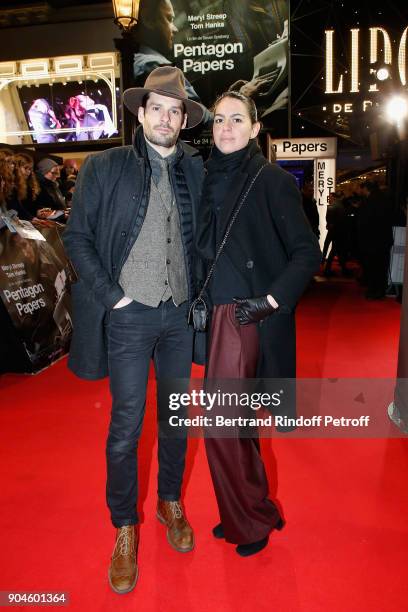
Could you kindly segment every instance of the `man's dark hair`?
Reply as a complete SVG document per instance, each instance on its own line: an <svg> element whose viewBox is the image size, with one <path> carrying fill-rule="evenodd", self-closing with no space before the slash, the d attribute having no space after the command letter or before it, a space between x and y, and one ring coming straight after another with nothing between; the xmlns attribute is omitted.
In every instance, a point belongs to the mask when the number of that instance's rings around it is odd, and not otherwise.
<svg viewBox="0 0 408 612"><path fill-rule="evenodd" d="M142 99L141 106L146 110L147 102L150 96L150 92L149 92L145 94Z"/></svg>
<svg viewBox="0 0 408 612"><path fill-rule="evenodd" d="M153 92L148 92L143 96L142 100L141 105L144 109L146 109L148 98L149 100L150 94ZM184 103L181 99L180 101L182 102L182 109L183 115L187 113L186 108ZM174 98L177 99L179 98Z"/></svg>

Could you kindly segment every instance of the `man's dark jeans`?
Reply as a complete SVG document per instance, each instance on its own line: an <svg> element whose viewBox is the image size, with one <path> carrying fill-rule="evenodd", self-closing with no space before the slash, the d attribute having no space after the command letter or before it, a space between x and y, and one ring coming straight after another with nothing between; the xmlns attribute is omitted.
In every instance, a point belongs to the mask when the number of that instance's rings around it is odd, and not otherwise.
<svg viewBox="0 0 408 612"><path fill-rule="evenodd" d="M107 501L114 527L137 523L137 446L142 427L150 362L153 357L158 385L158 421L167 422L169 417L168 394L160 393L160 379L189 378L191 372L193 332L187 323L187 302L177 308L170 299L155 309L135 301L125 307L111 310L107 328L110 387L113 400L110 426L107 442ZM161 499L172 501L180 498L187 443L186 435L175 437L159 437L158 450L159 467L158 482L158 494Z"/></svg>

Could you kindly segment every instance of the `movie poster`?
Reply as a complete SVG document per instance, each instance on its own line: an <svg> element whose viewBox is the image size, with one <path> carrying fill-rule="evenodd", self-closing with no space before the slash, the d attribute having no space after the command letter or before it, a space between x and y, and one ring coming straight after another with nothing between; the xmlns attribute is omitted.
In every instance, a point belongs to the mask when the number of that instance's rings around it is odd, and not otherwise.
<svg viewBox="0 0 408 612"><path fill-rule="evenodd" d="M158 66L172 64L178 66L186 75L188 96L209 108L218 95L228 89L241 91L255 100L263 126L273 130L277 137L280 128L286 133L288 105L288 38L289 0L163 0L154 0L141 5L138 26L134 29L139 51L135 54L133 67L136 86L142 86L149 73Z"/></svg>
<svg viewBox="0 0 408 612"><path fill-rule="evenodd" d="M73 273L63 249L58 226L53 227L37 226L45 240L28 239L6 227L0 229L0 296L15 331L15 340L22 345L28 358L28 371L35 372L49 365L67 352L72 332L71 308L69 286Z"/></svg>

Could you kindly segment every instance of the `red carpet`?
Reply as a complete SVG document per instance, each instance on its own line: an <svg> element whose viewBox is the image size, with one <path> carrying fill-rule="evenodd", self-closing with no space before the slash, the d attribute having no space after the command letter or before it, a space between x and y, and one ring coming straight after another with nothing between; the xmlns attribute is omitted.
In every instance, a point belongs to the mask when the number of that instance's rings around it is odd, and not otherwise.
<svg viewBox="0 0 408 612"><path fill-rule="evenodd" d="M155 519L156 481L156 454L153 385L152 381L140 452L141 504L143 515L139 553L140 577L135 592L122 596L111 593L106 576L114 535L104 503L105 470L104 450L110 403L107 381L91 383L78 380L67 371L65 359L36 377L4 376L0 379L0 401L2 520L0 590L70 592L70 610L98 611L121 610L185 612L271 610L275 612L350 611L394 611L406 609L408 552L408 457L406 440L268 440L263 444L272 491L282 505L287 523L284 531L272 535L269 546L257 556L245 560L237 556L233 546L214 539L209 532L218 519L202 442L190 440L185 498L188 516L196 531L196 550L189 554L178 554L167 545L163 526ZM390 377L395 376L400 306L393 300L368 303L353 282L316 284L298 309L298 374L303 377Z"/></svg>

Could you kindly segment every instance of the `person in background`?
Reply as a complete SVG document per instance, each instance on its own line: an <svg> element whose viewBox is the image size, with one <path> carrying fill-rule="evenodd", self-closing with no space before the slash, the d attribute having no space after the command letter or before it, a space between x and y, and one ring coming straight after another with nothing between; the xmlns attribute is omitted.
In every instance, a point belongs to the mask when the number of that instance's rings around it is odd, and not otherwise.
<svg viewBox="0 0 408 612"><path fill-rule="evenodd" d="M6 175L4 167L5 166L4 161L0 159L0 206L3 211L3 209L5 201L5 193L6 179Z"/></svg>
<svg viewBox="0 0 408 612"><path fill-rule="evenodd" d="M75 189L76 184L76 180L68 180L64 182L63 192L67 207L71 207L72 200Z"/></svg>
<svg viewBox="0 0 408 612"><path fill-rule="evenodd" d="M3 193L4 203L11 198L14 188L14 173L15 163L13 157L13 151L10 149L4 147L0 149L0 162L2 166Z"/></svg>
<svg viewBox="0 0 408 612"><path fill-rule="evenodd" d="M360 193L364 198L359 210L358 221L358 232L359 246L363 271L363 276L367 285L365 297L369 300L377 300L385 297L388 281L388 271L390 259L390 251L393 241L390 201L385 193L381 191L376 181L366 181L360 184Z"/></svg>
<svg viewBox="0 0 408 612"><path fill-rule="evenodd" d="M313 232L319 240L320 235L319 224L319 215L316 201L314 197L314 188L312 182L308 181L309 182L305 182L302 188L302 203L303 209L312 229Z"/></svg>
<svg viewBox="0 0 408 612"><path fill-rule="evenodd" d="M206 379L294 378L296 373L295 306L320 264L321 255L318 243L302 210L301 197L294 178L276 164L269 163L262 154L256 139L260 129L255 102L239 92L226 92L214 103L213 148L207 164L207 173L203 188L203 197L197 220L196 249L204 261L213 262L233 214L252 181L257 177L226 241L224 250L216 263L209 287L208 300L213 306L209 336L209 353L206 371ZM243 557L259 553L267 544L270 531L283 528L283 520L276 505L268 498L268 484L261 455L257 431L251 438L237 434L229 438L205 437L206 450L221 520L213 530L214 536L237 545L236 552Z"/></svg>
<svg viewBox="0 0 408 612"><path fill-rule="evenodd" d="M329 252L329 248L332 244L332 235L330 232L329 224L327 219L328 211L326 213L326 224L327 234L325 239L323 248L322 253L322 259L323 263L325 261L327 257L327 253ZM335 200L335 192L331 192L329 195L328 200L328 208L334 204Z"/></svg>
<svg viewBox="0 0 408 612"><path fill-rule="evenodd" d="M336 192L331 192L329 196L329 203L326 214L327 234L323 249L323 262L325 259L324 276L331 276L332 272L331 268L334 258L337 256L342 272L343 276L350 276L350 271L346 268L347 258L347 220L346 211L343 202L343 194L340 190ZM331 250L326 260L326 258L330 242L331 244Z"/></svg>
<svg viewBox="0 0 408 612"><path fill-rule="evenodd" d="M358 273L356 278L359 283L363 284L362 273L361 255L359 250L358 229L358 218L361 206L364 198L360 195L360 188L359 183L353 182L342 185L342 190L344 191L343 204L346 213L347 229L347 249L349 258L358 261L360 265L360 270Z"/></svg>
<svg viewBox="0 0 408 612"><path fill-rule="evenodd" d="M11 178L8 166L4 156L2 150L0 150L0 205L1 211L3 214L7 211L6 202L9 196L12 191L12 182L10 185L10 180Z"/></svg>
<svg viewBox="0 0 408 612"><path fill-rule="evenodd" d="M13 220L13 217L17 217L17 212L13 209L10 208L8 204L12 196L14 189L14 179L12 167L14 168L14 161L12 165L9 160L12 156L12 151L7 149L1 149L0 152L0 229L6 229L8 226L8 219Z"/></svg>
<svg viewBox="0 0 408 612"><path fill-rule="evenodd" d="M95 140L102 138L107 138L113 136L117 131L113 123L106 105L97 103L89 96L83 94L79 94L69 98L68 104L66 105L65 114L68 120L69 127L74 128L75 132L74 138L76 141Z"/></svg>
<svg viewBox="0 0 408 612"><path fill-rule="evenodd" d="M70 176L77 176L79 170L77 161L74 159L65 159L63 163L63 166L61 172L61 179L65 179L69 177Z"/></svg>
<svg viewBox="0 0 408 612"><path fill-rule="evenodd" d="M53 143L57 141L57 135L53 131L61 128L61 124L57 118L53 109L46 98L39 98L34 100L28 112L29 119L33 130L34 130L34 137L38 143Z"/></svg>
<svg viewBox="0 0 408 612"><path fill-rule="evenodd" d="M67 208L64 195L61 191L59 183L60 171L58 163L49 158L44 158L39 161L36 166L37 176L40 186L40 192L37 199L37 209L36 214L40 219L46 219L51 216L55 217L56 211L62 211L62 214L58 216L58 221L65 221L65 216L64 212Z"/></svg>
<svg viewBox="0 0 408 612"><path fill-rule="evenodd" d="M60 177L61 187L64 192L65 188L65 182L69 180L75 180L77 176L78 172L78 165L76 159L65 159L60 173Z"/></svg>
<svg viewBox="0 0 408 612"><path fill-rule="evenodd" d="M13 203L9 203L17 212L20 219L31 221L36 216L37 208L37 199L41 190L38 180L34 172L34 165L33 158L29 155L25 153L18 153L13 156L15 166L14 170L15 186Z"/></svg>

